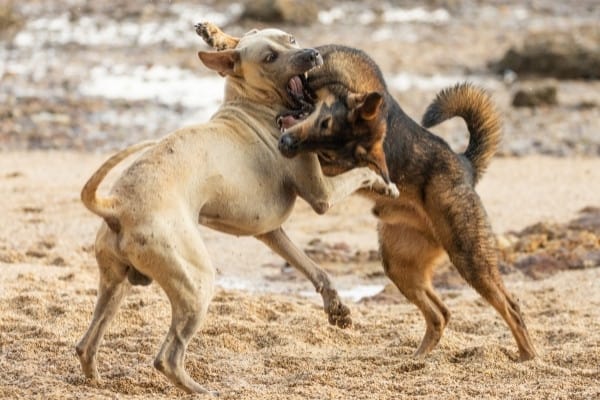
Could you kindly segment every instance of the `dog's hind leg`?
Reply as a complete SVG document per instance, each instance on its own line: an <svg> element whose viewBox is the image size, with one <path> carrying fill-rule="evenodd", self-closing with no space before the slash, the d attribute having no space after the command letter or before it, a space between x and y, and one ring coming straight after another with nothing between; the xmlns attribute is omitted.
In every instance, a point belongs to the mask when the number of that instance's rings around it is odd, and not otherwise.
<svg viewBox="0 0 600 400"><path fill-rule="evenodd" d="M214 291L215 270L212 266L206 249L196 227L187 216L176 215L171 218L165 217L155 218L151 226L147 226L123 238L123 249L134 265L140 272L156 281L166 293L171 305L171 323L170 328L154 362L154 366L172 382L188 393L213 394L192 379L183 367L186 349L191 339L198 329L205 316ZM172 231L173 226L177 227L177 232Z"/></svg>
<svg viewBox="0 0 600 400"><path fill-rule="evenodd" d="M291 241L282 228L278 229L256 237L305 275L314 285L317 292L321 294L324 302L324 309L328 316L329 322L342 328L350 327L351 323L350 310L342 303L336 290L333 286L326 272L322 269Z"/></svg>
<svg viewBox="0 0 600 400"><path fill-rule="evenodd" d="M520 310L517 304L506 291L497 266L497 250L495 241L484 210L478 195L468 185L460 185L448 188L448 182L441 179L436 183L445 189L432 192L428 194L426 207L431 220L435 222L435 229L438 239L444 247L453 263L463 278L479 292L498 312L507 323L518 345L520 360L525 361L534 358L536 353ZM435 195L436 192L444 195Z"/></svg>
<svg viewBox="0 0 600 400"><path fill-rule="evenodd" d="M96 363L96 353L105 331L117 312L121 302L130 287L126 277L128 267L117 259L113 253L106 247L107 241L114 241L116 236L107 229L102 229L96 242L96 256L99 267L100 277L98 296L92 320L87 331L76 346L76 350L84 373L86 377L96 381L100 381Z"/></svg>
<svg viewBox="0 0 600 400"><path fill-rule="evenodd" d="M419 308L426 321L426 331L421 343L414 356L421 357L427 355L439 342L450 317L450 313L434 291L431 282L432 273L437 261L443 254L442 248L432 237L428 237L426 233L417 229L399 224L380 224L379 235L383 264L386 274L398 288L405 297Z"/></svg>

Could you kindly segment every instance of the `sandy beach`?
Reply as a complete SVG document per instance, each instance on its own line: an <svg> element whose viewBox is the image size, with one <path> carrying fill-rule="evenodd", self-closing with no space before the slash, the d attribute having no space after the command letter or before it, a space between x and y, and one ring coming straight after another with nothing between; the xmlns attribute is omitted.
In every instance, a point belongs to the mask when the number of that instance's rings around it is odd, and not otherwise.
<svg viewBox="0 0 600 400"><path fill-rule="evenodd" d="M188 348L186 367L193 378L225 399L600 399L600 83L593 67L582 73L577 68L600 59L597 48L599 8L594 0L571 2L544 0L529 2L413 1L315 2L145 1L24 0L0 3L0 377L0 399L156 399L189 398L155 370L152 363L171 321L169 301L157 284L133 288L107 332L98 354L100 384L85 380L74 347L87 328L97 296L98 271L94 255L94 237L102 221L84 208L78 196L84 182L112 152L143 139L158 138L183 125L207 120L222 100L223 79L200 65L195 53L206 48L194 32L193 23L211 20L237 36L255 27L275 26L293 33L303 46L338 43L365 49L380 65L391 92L408 115L418 120L439 89L465 80L487 89L502 115L504 141L477 188L498 239L501 273L508 289L517 298L539 356L531 362L519 363L516 342L497 313L444 262L433 280L452 316L439 345L424 359L412 357L426 328L420 312L390 285L379 260L375 217L367 199L354 195L319 217L300 199L284 227L291 238L329 273L353 318L353 327L344 330L329 325L318 294L307 280L257 240L199 228L217 271L217 290L205 321ZM550 73L498 66L506 54L536 55L535 35L553 59ZM454 119L432 129L460 153L469 138L463 122ZM269 21L247 15L249 2L278 8L279 19ZM533 94L540 87L553 95L525 107L514 103L518 93ZM117 167L99 189L104 194L130 160ZM575 64L569 62L569 51L581 49Z"/></svg>

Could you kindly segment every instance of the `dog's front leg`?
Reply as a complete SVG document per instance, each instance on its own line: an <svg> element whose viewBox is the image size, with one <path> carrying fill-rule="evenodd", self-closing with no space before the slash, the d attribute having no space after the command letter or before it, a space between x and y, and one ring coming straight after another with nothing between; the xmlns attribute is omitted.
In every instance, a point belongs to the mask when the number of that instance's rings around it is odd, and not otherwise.
<svg viewBox="0 0 600 400"><path fill-rule="evenodd" d="M237 45L240 39L240 38L235 37L225 34L222 30L212 23L208 22L203 22L195 24L196 33L210 46L217 50L221 50L234 49Z"/></svg>
<svg viewBox="0 0 600 400"><path fill-rule="evenodd" d="M329 322L342 328L346 328L352 325L350 314L350 310L342 303L336 290L333 286L326 272L322 269L291 241L281 227L275 230L255 237L264 243L307 277L312 282L315 287L317 292L321 294L324 302L324 309L328 316Z"/></svg>
<svg viewBox="0 0 600 400"><path fill-rule="evenodd" d="M383 178L368 167L355 168L335 176L330 177L323 175L320 165L316 161L316 168L312 168L312 173L307 172L298 178L296 188L298 195L308 202L318 214L323 214L332 206L358 190L363 189L367 189L392 198L396 198L400 195L398 189L394 183L386 183Z"/></svg>

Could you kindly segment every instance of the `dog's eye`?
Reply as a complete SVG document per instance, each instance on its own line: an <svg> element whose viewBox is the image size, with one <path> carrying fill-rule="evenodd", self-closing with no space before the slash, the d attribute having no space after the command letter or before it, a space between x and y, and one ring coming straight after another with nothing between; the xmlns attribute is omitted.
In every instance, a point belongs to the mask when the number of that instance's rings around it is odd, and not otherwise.
<svg viewBox="0 0 600 400"><path fill-rule="evenodd" d="M320 123L320 126L321 130L326 130L330 128L331 124L331 119L330 117L325 119Z"/></svg>
<svg viewBox="0 0 600 400"><path fill-rule="evenodd" d="M265 56L264 61L266 63L270 63L274 62L277 58L278 57L278 53L274 52L270 52Z"/></svg>
<svg viewBox="0 0 600 400"><path fill-rule="evenodd" d="M296 40L295 37L291 36L290 36L289 40L290 44L296 44Z"/></svg>

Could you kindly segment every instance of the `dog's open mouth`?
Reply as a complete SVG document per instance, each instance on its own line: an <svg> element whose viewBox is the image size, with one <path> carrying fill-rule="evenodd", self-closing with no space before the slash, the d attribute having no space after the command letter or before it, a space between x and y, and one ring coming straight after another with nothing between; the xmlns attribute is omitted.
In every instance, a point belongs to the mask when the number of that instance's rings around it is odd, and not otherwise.
<svg viewBox="0 0 600 400"><path fill-rule="evenodd" d="M307 73L302 74L293 76L288 82L287 86L287 90L288 94L296 106L303 107L305 103L310 102L311 96L307 89L308 88L307 81Z"/></svg>
<svg viewBox="0 0 600 400"><path fill-rule="evenodd" d="M282 133L286 130L290 128L303 121L309 114L305 112L301 111L294 112L287 114L283 114L277 117L277 124L279 128Z"/></svg>
<svg viewBox="0 0 600 400"><path fill-rule="evenodd" d="M307 80L307 73L300 75L295 75L288 81L287 90L290 97L295 105L294 109L279 115L276 120L278 126L282 132L297 124L303 120L313 111L315 98L308 89Z"/></svg>

